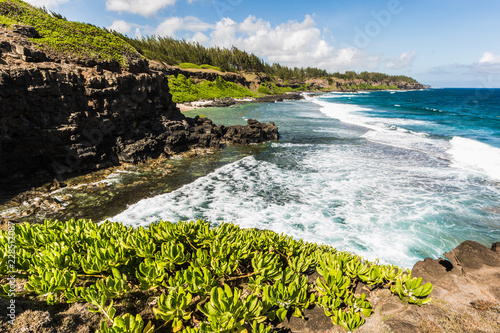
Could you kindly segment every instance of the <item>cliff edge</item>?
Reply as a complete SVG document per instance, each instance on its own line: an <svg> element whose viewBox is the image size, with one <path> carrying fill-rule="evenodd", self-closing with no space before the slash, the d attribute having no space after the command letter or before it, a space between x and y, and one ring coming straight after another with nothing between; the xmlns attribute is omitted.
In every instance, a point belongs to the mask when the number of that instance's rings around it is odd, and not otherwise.
<svg viewBox="0 0 500 333"><path fill-rule="evenodd" d="M193 148L221 147L225 144L246 144L278 139L278 128L273 124L263 124L250 119L248 126L217 126L206 118L187 118L177 108L169 92L167 78L162 72L152 69L147 61L138 55L128 57L128 65L124 68L117 61L63 56L49 49L43 51L36 45L37 31L31 26L14 25L9 28L0 25L0 178L38 174L51 176L93 170L123 163L135 163L162 156L168 156Z"/></svg>

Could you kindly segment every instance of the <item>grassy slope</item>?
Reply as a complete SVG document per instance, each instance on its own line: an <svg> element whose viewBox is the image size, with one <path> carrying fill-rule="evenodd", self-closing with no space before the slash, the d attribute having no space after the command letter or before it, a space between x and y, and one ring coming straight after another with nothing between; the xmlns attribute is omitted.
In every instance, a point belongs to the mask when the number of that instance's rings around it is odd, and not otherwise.
<svg viewBox="0 0 500 333"><path fill-rule="evenodd" d="M122 39L117 36L112 34L105 30L89 24L68 21L56 14L51 14L43 9L38 8L19 0L0 0L0 23L5 24L9 26L13 24L22 24L34 26L41 36L41 38L32 39L35 42L43 45L42 48L50 48L69 56L74 56L82 58L95 58L107 60L114 60L120 63L121 66L126 66L128 61L127 58L131 56L138 57L137 51Z"/></svg>
<svg viewBox="0 0 500 333"><path fill-rule="evenodd" d="M227 82L219 76L215 82L206 81L196 84L192 79L188 78L181 74L177 75L177 79L174 75L169 76L169 86L174 102L179 103L194 101L202 99L218 99L231 97L233 98L256 97L258 95L246 88L231 82Z"/></svg>

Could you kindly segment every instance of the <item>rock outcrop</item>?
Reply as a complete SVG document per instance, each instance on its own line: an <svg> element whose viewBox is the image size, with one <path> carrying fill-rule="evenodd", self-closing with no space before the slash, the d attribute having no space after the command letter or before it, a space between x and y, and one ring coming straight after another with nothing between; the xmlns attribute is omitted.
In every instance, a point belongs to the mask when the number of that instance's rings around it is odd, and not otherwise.
<svg viewBox="0 0 500 333"><path fill-rule="evenodd" d="M424 282L431 282L434 286L433 295L443 300L457 303L457 305L470 306L476 303L489 303L500 304L500 247L495 242L491 249L473 241L466 241L451 251L444 254L445 259L434 260L429 258L419 262L415 265L412 271L414 276L419 276L423 278Z"/></svg>
<svg viewBox="0 0 500 333"><path fill-rule="evenodd" d="M361 84L365 84L373 86L383 85L388 86L394 86L401 90L417 90L424 89L423 85L417 82L410 82L398 81L398 82L387 80L375 82L376 81L367 81L359 79L343 79L333 78L329 80L327 79L316 78L314 79L309 79L305 82L312 88L321 89L329 89L344 90L348 87L352 85L356 86Z"/></svg>
<svg viewBox="0 0 500 333"><path fill-rule="evenodd" d="M0 179L15 175L44 174L60 174L92 170L122 163L135 163L162 156L167 156L193 148L220 147L225 144L246 144L278 139L278 130L274 124L262 124L256 121L249 121L249 126L217 126L205 118L186 118L171 100L166 74L150 68L147 61L140 59L133 61L127 69L120 68L116 63L93 59L62 59L51 53L39 50L26 36L37 37L33 28L18 26L13 31L0 26Z"/></svg>

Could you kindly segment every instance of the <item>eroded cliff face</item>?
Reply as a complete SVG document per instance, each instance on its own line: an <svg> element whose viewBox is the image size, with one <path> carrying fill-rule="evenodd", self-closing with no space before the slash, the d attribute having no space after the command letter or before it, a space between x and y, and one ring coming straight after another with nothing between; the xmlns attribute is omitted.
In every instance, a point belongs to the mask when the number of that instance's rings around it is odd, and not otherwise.
<svg viewBox="0 0 500 333"><path fill-rule="evenodd" d="M378 82L372 81L366 81L359 79L354 79L350 80L333 78L331 83L326 79L316 78L318 79L310 79L305 82L310 85L311 88L324 89L344 90L346 85L347 86L365 84L373 86L383 85L388 86L394 86L401 90L418 90L426 88L421 84L417 82L409 83L411 82L397 82L386 80Z"/></svg>
<svg viewBox="0 0 500 333"><path fill-rule="evenodd" d="M150 68L148 62L139 58L132 61L129 69L123 69L111 62L85 59L62 59L49 52L41 52L27 37L30 29L17 29L17 33L0 26L0 177L38 173L45 174L59 174L97 169L126 162L135 163L151 158L170 155L197 147L220 147L225 143L245 144L278 139L277 127L273 124L263 124L251 120L247 126L224 127L215 125L207 118L186 118L173 103L168 89L167 78L162 72Z"/></svg>

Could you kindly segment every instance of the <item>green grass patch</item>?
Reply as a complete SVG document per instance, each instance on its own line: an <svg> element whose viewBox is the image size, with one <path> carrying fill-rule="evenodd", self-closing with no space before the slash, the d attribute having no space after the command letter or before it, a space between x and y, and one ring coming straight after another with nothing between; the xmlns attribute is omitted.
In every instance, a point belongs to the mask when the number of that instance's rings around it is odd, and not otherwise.
<svg viewBox="0 0 500 333"><path fill-rule="evenodd" d="M177 65L177 66L184 69L209 69L219 71L221 71L222 70L218 67L205 64L201 65L197 65L192 63L181 63Z"/></svg>
<svg viewBox="0 0 500 333"><path fill-rule="evenodd" d="M231 97L233 98L256 97L257 95L249 89L239 86L234 83L226 81L219 76L215 82L205 81L196 85L193 80L181 74L176 77L172 75L169 78L169 83L170 93L172 94L174 102L179 103L194 101L202 99L218 99Z"/></svg>
<svg viewBox="0 0 500 333"><path fill-rule="evenodd" d="M104 29L86 23L68 21L59 15L54 13L49 13L46 9L38 8L19 0L0 0L0 22L8 25L17 24L32 25L38 32L42 36L31 41L42 44L62 53L66 55L71 55L82 58L94 58L108 60L114 60L120 63L121 66L126 66L128 61L127 58L132 56L137 57L138 55L137 51L122 39Z"/></svg>
<svg viewBox="0 0 500 333"><path fill-rule="evenodd" d="M308 85L303 83L300 87L296 88L288 87L290 86L278 87L275 83L269 82L265 83L261 83L261 84L257 90L258 93L262 95L272 95L283 94L287 92L296 92L305 91L309 90Z"/></svg>

